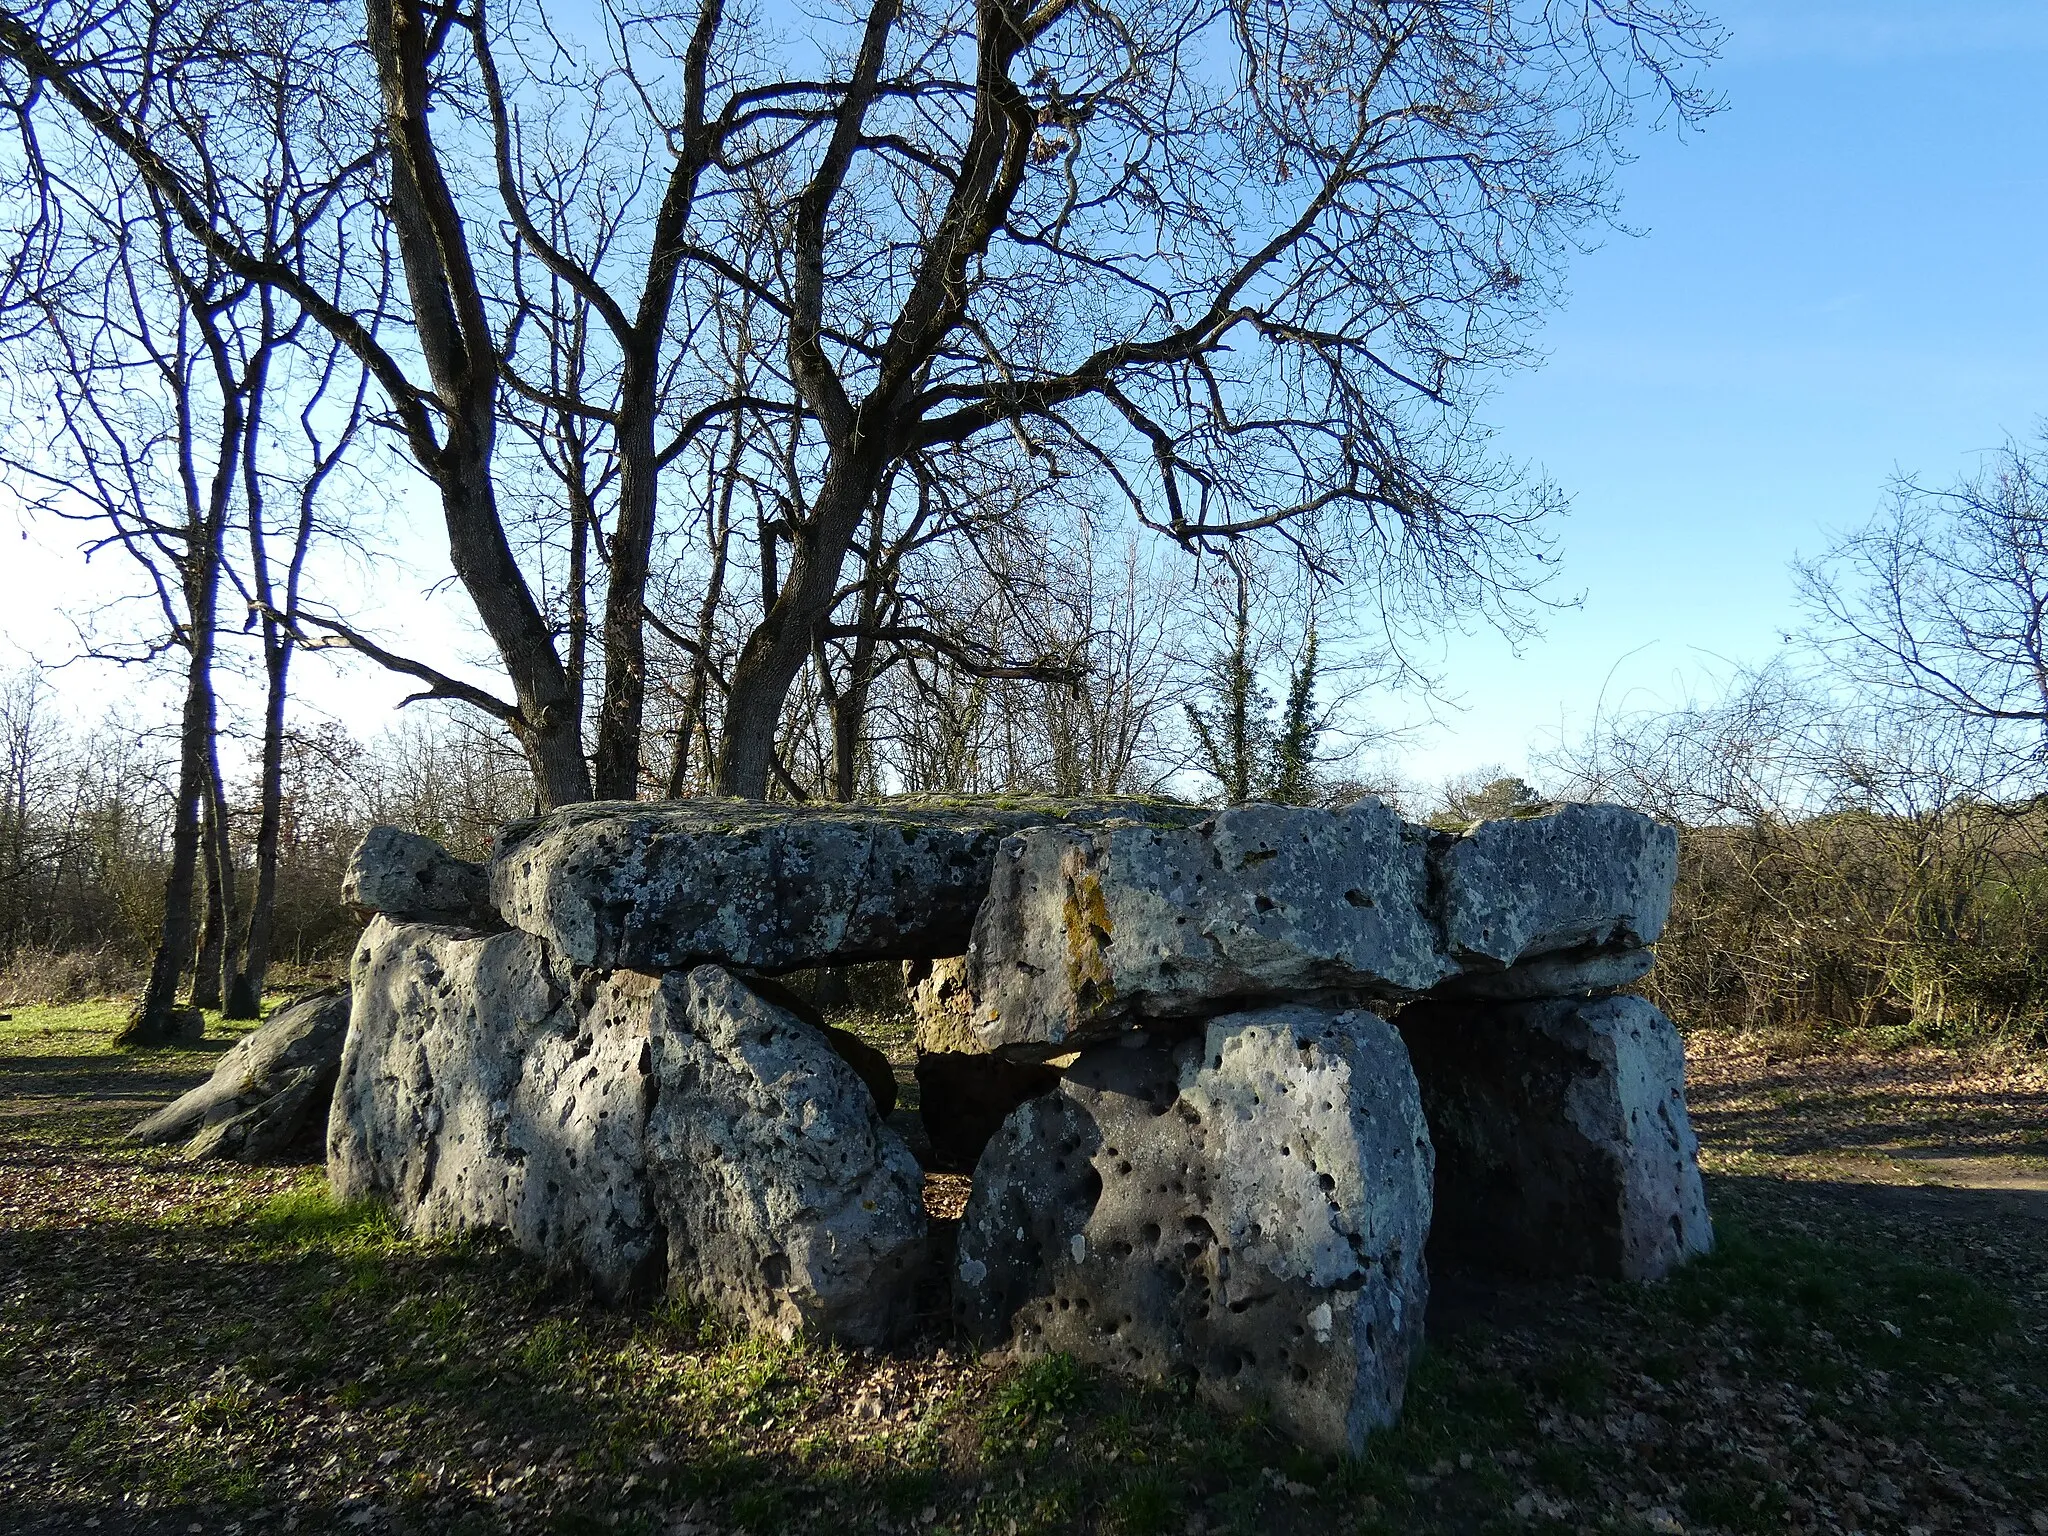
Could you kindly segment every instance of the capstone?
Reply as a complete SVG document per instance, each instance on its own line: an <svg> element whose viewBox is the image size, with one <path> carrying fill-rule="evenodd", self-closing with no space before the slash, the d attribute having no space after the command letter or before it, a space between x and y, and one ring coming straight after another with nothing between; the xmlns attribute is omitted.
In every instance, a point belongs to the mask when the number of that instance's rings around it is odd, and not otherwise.
<svg viewBox="0 0 2048 1536"><path fill-rule="evenodd" d="M401 920L486 928L500 926L489 899L488 876L483 866L453 856L431 839L384 824L371 827L351 856L343 876L342 903L364 917L374 913Z"/></svg>
<svg viewBox="0 0 2048 1536"><path fill-rule="evenodd" d="M658 804L602 803L567 807L505 829L493 853L490 893L508 923L547 938L572 964L594 968L685 969L707 962L770 972L872 960L930 958L963 953L1001 838L1023 826L1057 822L1087 823L1139 815L1185 822L1201 813L1190 808L1138 801L1030 801L954 804L924 800L797 807L738 800L698 800Z"/></svg>
<svg viewBox="0 0 2048 1536"><path fill-rule="evenodd" d="M1427 830L1408 825L1378 800L1366 797L1338 811L1264 805L1237 806L1190 826L1035 827L1006 840L975 928L966 973L975 1029L984 1047L1022 1058L1055 1056L1156 1019L1200 1018L1242 1003L1332 994L1400 999L1426 990L1454 971L1439 952L1429 886Z"/></svg>

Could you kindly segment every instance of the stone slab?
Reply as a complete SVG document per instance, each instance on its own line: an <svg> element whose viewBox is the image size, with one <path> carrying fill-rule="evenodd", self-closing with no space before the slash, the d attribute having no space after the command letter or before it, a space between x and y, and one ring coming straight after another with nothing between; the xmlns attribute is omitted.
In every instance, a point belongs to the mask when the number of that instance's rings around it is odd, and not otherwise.
<svg viewBox="0 0 2048 1536"><path fill-rule="evenodd" d="M1466 970L1496 970L1553 952L1590 949L1627 950L1655 943L1668 917L1677 870L1677 829L1639 812L1610 804L1564 804L1538 816L1483 821L1435 852L1447 955Z"/></svg>
<svg viewBox="0 0 2048 1536"><path fill-rule="evenodd" d="M1370 797L1338 810L1257 805L1231 808L1188 827L1034 828L1006 840L969 949L966 979L975 1030L984 1047L1021 1058L1055 1056L1152 1019L1201 1017L1247 1002L1341 994L1394 1000L1426 991L1456 969L1440 955L1428 863L1431 834Z"/></svg>
<svg viewBox="0 0 2048 1536"><path fill-rule="evenodd" d="M1400 1015L1437 1152L1436 1223L1430 1247L1434 1266L1539 1275L1586 1273L1651 1281L1713 1244L1684 1093L1684 1048L1675 1026L1644 998L1624 995L1587 1001L1555 1000L1505 1004L1431 1000Z"/></svg>
<svg viewBox="0 0 2048 1536"><path fill-rule="evenodd" d="M494 851L489 880L494 904L511 925L544 936L577 966L663 970L715 963L769 972L880 959L934 958L963 953L1002 838L1022 827L1050 823L1090 824L1129 816L1189 820L1200 811L1155 802L1023 800L965 802L907 800L855 805L789 805L731 799L571 806L505 829Z"/></svg>
<svg viewBox="0 0 2048 1536"><path fill-rule="evenodd" d="M377 912L396 920L441 923L466 927L495 928L499 923L489 901L488 874L483 866L451 855L433 839L382 823L370 828L349 859L342 882L342 903L364 917Z"/></svg>
<svg viewBox="0 0 2048 1536"><path fill-rule="evenodd" d="M1428 1288L1423 1249L1430 1223L1432 1153L1413 1077L1397 1032L1370 1013L1285 1006L1213 1019L1201 1036L1166 1047L1137 1034L1082 1054L1054 1092L1018 1108L982 1156L960 1234L955 1280L956 1310L970 1333L1029 1352L1060 1350L1143 1379L1191 1378L1201 1395L1234 1411L1265 1410L1284 1431L1319 1450L1356 1453L1371 1430L1394 1420L1420 1340Z"/></svg>
<svg viewBox="0 0 2048 1536"><path fill-rule="evenodd" d="M352 1002L346 987L327 990L288 1004L227 1051L208 1080L130 1129L129 1138L148 1145L187 1141L186 1155L195 1160L210 1158L254 1160L321 1143Z"/></svg>

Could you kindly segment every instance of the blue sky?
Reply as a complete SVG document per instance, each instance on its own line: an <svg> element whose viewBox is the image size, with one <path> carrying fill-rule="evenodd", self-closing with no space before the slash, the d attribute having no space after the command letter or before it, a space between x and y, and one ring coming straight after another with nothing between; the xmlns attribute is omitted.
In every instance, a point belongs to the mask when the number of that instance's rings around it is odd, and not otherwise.
<svg viewBox="0 0 2048 1536"><path fill-rule="evenodd" d="M1487 633L1449 642L1442 661L1448 688L1465 706L1412 740L1396 766L1420 783L1489 763L1520 770L1561 730L1583 729L1599 699L1643 705L1707 683L1721 660L1761 660L1794 618L1786 562L1871 514L1895 470L1942 481L1968 471L1978 455L2048 416L2048 318L2040 262L2048 231L2048 4L1744 0L1718 9L1733 36L1711 78L1729 106L1701 132L1647 134L1622 179L1625 217L1641 236L1614 235L1572 266L1572 300L1542 334L1548 365L1506 381L1486 411L1509 455L1539 465L1574 495L1558 592L1585 595L1516 656ZM71 529L36 527L0 564L0 664L70 648L66 611L85 607L107 576L80 571ZM372 734L403 689L370 669L307 664L298 672L312 702ZM405 598L388 618L424 653L483 655L450 608L430 613L403 579ZM85 715L136 684L126 675L72 672L73 703Z"/></svg>
<svg viewBox="0 0 2048 1536"><path fill-rule="evenodd" d="M1699 133L1645 135L1638 160L1623 169L1624 217L1642 236L1612 236L1573 266L1571 303L1545 329L1546 367L1506 382L1486 412L1511 456L1541 465L1573 495L1559 592L1584 594L1583 608L1555 615L1518 659L1491 635L1451 642L1444 661L1448 687L1467 707L1404 754L1408 774L1422 780L1494 761L1518 769L1561 729L1582 729L1600 698L1643 704L1707 682L1720 659L1761 660L1794 618L1787 562L1871 514L1895 470L1946 481L2048 413L2048 304L2041 289L2048 237L2048 5L1818 4L1748 0L1718 10L1733 35L1711 78L1729 105Z"/></svg>

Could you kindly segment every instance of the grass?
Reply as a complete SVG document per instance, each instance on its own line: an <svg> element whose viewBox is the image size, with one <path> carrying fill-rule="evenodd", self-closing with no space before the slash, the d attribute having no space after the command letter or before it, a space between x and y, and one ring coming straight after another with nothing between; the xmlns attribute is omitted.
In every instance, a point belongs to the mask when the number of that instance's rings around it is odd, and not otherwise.
<svg viewBox="0 0 2048 1536"><path fill-rule="evenodd" d="M937 1331L887 1355L735 1335L675 1306L605 1310L491 1240L409 1240L378 1207L333 1202L317 1168L199 1168L116 1139L154 1094L206 1071L226 1037L171 1057L112 1052L119 1009L80 1006L0 1028L0 1529L243 1530L757 1532L1416 1532L2039 1532L2048 1524L2048 1225L1911 1189L1896 1207L1813 1181L1729 1171L1711 1181L1721 1240L1716 1253L1656 1287L1580 1283L1501 1293L1434 1339L1411 1383L1406 1415L1353 1462L1305 1455L1258 1422L1219 1414L1181 1390L1142 1388L1053 1357L1022 1364L976 1355ZM1758 1104L1745 1135L1822 1092L1811 1082L1787 1105Z"/></svg>

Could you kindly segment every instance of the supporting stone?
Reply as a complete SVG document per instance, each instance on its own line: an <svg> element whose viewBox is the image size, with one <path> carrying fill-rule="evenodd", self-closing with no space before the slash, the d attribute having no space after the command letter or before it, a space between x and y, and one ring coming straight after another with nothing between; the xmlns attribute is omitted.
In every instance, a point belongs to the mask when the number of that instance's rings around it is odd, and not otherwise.
<svg viewBox="0 0 2048 1536"><path fill-rule="evenodd" d="M1437 1153L1436 1212L1430 1252L1435 1269L1530 1274L1585 1273L1648 1281L1711 1246L1712 1238L1685 1101L1683 1043L1671 1022L1640 996L1616 996L1589 1001L1555 1000L1500 1005L1449 1001L1419 1004L1400 1015Z"/></svg>
<svg viewBox="0 0 2048 1536"><path fill-rule="evenodd" d="M662 1282L729 1318L790 1334L801 1327L859 1344L885 1343L905 1322L926 1236L919 1169L902 1139L882 1123L868 1087L818 1030L717 967L667 975L575 973L543 938L516 932L485 936L375 920L355 957L355 1008L329 1127L329 1179L342 1198L383 1197L413 1233L501 1229L526 1251L585 1275L602 1295L613 1298Z"/></svg>
<svg viewBox="0 0 2048 1536"><path fill-rule="evenodd" d="M919 1052L973 1054L986 1051L972 1024L973 1004L966 987L967 956L960 955L929 960L905 961L902 967L906 993L916 1024L916 1045Z"/></svg>
<svg viewBox="0 0 2048 1536"><path fill-rule="evenodd" d="M661 1220L648 1195L642 1137L651 1082L647 1020L606 1010L595 1018L575 1004L576 979L544 940L517 931L487 936L374 920L358 945L353 968L355 1003L328 1129L328 1175L338 1197L387 1199L406 1230L422 1235L478 1230L503 1230L528 1253L584 1274L601 1295L617 1298L658 1280L666 1256Z"/></svg>
<svg viewBox="0 0 2048 1536"><path fill-rule="evenodd" d="M320 1148L350 1013L350 995L346 987L317 992L282 1008L260 1027L242 1038L222 1057L211 1078L132 1128L130 1138L148 1145L187 1141L185 1156L195 1160L215 1158L249 1161Z"/></svg>
<svg viewBox="0 0 2048 1536"><path fill-rule="evenodd" d="M634 983L645 988L653 1023L655 1104L647 1126L647 1152L658 1205L667 1226L671 1282L720 1313L787 1336L802 1330L865 1345L885 1344L911 1322L913 1292L928 1249L921 1171L905 1142L877 1116L867 1088L815 1029L757 996L728 971L709 966Z"/></svg>
<svg viewBox="0 0 2048 1536"><path fill-rule="evenodd" d="M681 969L708 962L767 972L867 961L956 955L963 952L1002 837L1025 826L1142 816L1182 822L1202 815L1198 809L1143 801L1024 800L991 802L889 801L858 805L794 806L736 799L570 806L507 828L493 851L491 893L506 922L548 938L573 964L598 968Z"/></svg>
<svg viewBox="0 0 2048 1536"><path fill-rule="evenodd" d="M1427 1286L1422 1252L1430 1221L1431 1148L1400 1036L1371 1013L1285 1006L1213 1019L1200 1037L1164 1046L1139 1035L1083 1053L1054 1092L1017 1110L982 1156L959 1241L955 1301L963 1324L987 1341L1009 1336L1025 1352L1061 1350L1142 1378L1191 1377L1204 1397L1234 1409L1263 1408L1287 1432L1320 1450L1356 1453L1369 1431L1395 1418L1421 1333Z"/></svg>

